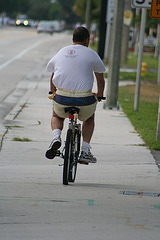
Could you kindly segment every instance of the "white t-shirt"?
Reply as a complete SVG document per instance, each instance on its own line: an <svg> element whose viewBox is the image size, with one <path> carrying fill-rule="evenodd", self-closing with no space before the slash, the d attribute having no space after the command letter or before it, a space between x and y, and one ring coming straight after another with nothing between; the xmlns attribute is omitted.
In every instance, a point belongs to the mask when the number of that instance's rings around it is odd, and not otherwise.
<svg viewBox="0 0 160 240"><path fill-rule="evenodd" d="M93 72L102 73L106 70L104 65L97 53L89 48L82 45L71 45L61 49L49 62L47 66L47 70L52 73L54 73L53 82L53 83L56 87L57 88L61 88L76 91L82 91L91 90L93 86L94 78Z"/></svg>

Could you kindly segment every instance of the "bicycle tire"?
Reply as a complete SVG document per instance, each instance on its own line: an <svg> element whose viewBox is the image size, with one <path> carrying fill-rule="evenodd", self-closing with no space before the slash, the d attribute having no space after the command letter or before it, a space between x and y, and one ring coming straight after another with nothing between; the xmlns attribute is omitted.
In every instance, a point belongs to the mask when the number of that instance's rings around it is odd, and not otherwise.
<svg viewBox="0 0 160 240"><path fill-rule="evenodd" d="M73 156L72 151L72 146L73 142L72 135L72 130L70 129L68 129L66 138L65 149L64 159L63 172L63 185L68 185L70 172L70 168Z"/></svg>
<svg viewBox="0 0 160 240"><path fill-rule="evenodd" d="M69 182L74 182L76 177L77 167L78 160L80 149L80 142L81 134L79 130L77 128L75 131L74 141L72 147L72 157L70 162L69 173Z"/></svg>

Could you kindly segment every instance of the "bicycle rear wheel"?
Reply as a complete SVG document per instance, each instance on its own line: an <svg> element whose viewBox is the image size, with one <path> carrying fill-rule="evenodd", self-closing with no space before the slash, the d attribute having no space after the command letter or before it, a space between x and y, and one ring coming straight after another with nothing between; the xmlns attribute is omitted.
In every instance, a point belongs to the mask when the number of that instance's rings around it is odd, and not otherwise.
<svg viewBox="0 0 160 240"><path fill-rule="evenodd" d="M72 158L70 162L69 175L69 182L74 182L76 177L77 167L78 160L80 149L80 142L81 134L79 130L77 129L76 128L75 133L74 140L72 144L72 154L73 152Z"/></svg>
<svg viewBox="0 0 160 240"><path fill-rule="evenodd" d="M64 164L63 169L63 183L64 185L68 185L69 179L70 174L71 164L73 160L73 146L72 148L73 144L72 131L71 129L68 129L67 134L65 146Z"/></svg>

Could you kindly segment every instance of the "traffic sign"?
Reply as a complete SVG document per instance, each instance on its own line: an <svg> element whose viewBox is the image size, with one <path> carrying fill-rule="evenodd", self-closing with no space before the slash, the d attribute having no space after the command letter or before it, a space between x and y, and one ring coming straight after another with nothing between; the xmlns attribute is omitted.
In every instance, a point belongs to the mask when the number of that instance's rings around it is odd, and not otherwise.
<svg viewBox="0 0 160 240"><path fill-rule="evenodd" d="M114 0L108 0L107 9L107 17L106 22L108 23L112 23L114 12Z"/></svg>
<svg viewBox="0 0 160 240"><path fill-rule="evenodd" d="M132 0L132 7L135 8L150 8L151 6L151 0Z"/></svg>
<svg viewBox="0 0 160 240"><path fill-rule="evenodd" d="M151 8L150 15L151 18L158 18L159 20L160 16L160 1L154 0L152 0Z"/></svg>

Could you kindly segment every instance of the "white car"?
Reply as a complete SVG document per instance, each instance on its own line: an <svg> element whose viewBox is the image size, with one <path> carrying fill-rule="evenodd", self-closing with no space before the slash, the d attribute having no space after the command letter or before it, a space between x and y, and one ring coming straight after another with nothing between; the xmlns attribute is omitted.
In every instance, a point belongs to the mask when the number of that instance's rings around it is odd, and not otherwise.
<svg viewBox="0 0 160 240"><path fill-rule="evenodd" d="M42 32L46 33L53 34L54 30L54 25L53 27L52 21L40 21L37 27L37 33L41 33Z"/></svg>

